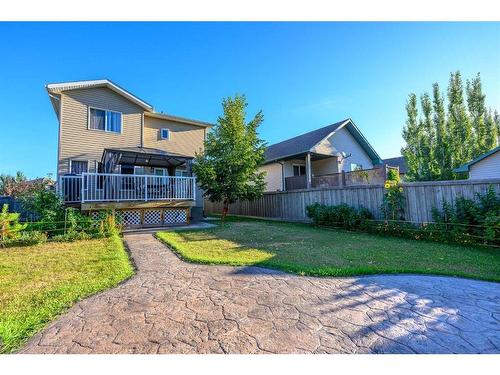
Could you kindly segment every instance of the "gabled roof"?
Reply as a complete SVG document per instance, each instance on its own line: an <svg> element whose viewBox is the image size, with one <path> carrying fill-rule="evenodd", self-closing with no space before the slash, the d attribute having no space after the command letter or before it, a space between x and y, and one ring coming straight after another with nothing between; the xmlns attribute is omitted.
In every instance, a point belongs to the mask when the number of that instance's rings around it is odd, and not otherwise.
<svg viewBox="0 0 500 375"><path fill-rule="evenodd" d="M398 156L400 157L395 157L381 160L383 161L383 165L387 165L393 167L399 167L399 172L403 174L407 173L407 165L406 161L403 156Z"/></svg>
<svg viewBox="0 0 500 375"><path fill-rule="evenodd" d="M144 101L116 84L107 79L100 80L91 80L70 82L47 84L46 88L49 93L58 93L71 90L104 87L108 88L133 102L142 108L147 111L153 111L153 106Z"/></svg>
<svg viewBox="0 0 500 375"><path fill-rule="evenodd" d="M329 137L342 128L345 127L369 156L374 164L381 164L381 158L369 143L351 119L346 119L327 126L286 140L269 146L265 152L265 163L268 163L304 154L311 151L318 143Z"/></svg>
<svg viewBox="0 0 500 375"><path fill-rule="evenodd" d="M82 89L103 87L108 88L129 100L145 110L144 114L149 117L152 117L195 125L203 127L211 127L213 124L197 120L191 119L155 112L153 106L126 90L106 78L99 80L90 80L47 84L46 88L48 92L53 106L57 116L59 119L60 104L59 102L60 98L59 94L65 91Z"/></svg>
<svg viewBox="0 0 500 375"><path fill-rule="evenodd" d="M497 146L497 147L481 155L469 162L455 169L454 168L454 172L467 172L469 171L471 166L492 155L499 151L500 151L500 146Z"/></svg>

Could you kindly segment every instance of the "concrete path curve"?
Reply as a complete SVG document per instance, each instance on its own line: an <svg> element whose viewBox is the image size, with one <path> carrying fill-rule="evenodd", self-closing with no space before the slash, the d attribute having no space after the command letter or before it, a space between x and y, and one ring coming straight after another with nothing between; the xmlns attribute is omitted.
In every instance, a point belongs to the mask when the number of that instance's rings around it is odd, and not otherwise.
<svg viewBox="0 0 500 375"><path fill-rule="evenodd" d="M500 284L445 277L419 276L383 276L340 278L321 278L303 277L252 267L206 266L184 263L150 234L135 234L124 236L138 268L137 276L118 287L82 301L30 340L20 352L25 353L500 353Z"/></svg>

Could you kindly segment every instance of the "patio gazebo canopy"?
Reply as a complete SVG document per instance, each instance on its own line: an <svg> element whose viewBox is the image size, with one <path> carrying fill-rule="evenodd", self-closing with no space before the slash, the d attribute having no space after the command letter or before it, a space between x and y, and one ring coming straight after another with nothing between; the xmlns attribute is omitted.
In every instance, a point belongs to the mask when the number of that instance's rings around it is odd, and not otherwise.
<svg viewBox="0 0 500 375"><path fill-rule="evenodd" d="M163 168L175 168L185 164L189 167L193 158L193 157L152 148L140 147L128 147L124 148L108 148L103 151L102 162L105 173L111 173L115 170L116 166L125 164L137 166Z"/></svg>

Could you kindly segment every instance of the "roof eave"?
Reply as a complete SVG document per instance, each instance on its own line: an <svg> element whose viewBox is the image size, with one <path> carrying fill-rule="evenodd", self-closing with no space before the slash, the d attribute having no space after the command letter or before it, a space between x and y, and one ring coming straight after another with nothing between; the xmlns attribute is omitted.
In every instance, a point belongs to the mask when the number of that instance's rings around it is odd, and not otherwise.
<svg viewBox="0 0 500 375"><path fill-rule="evenodd" d="M454 169L453 172L458 173L464 172L468 172L469 170L469 164L464 164L466 165L463 165L459 167Z"/></svg>
<svg viewBox="0 0 500 375"><path fill-rule="evenodd" d="M498 146L487 152L480 155L471 161L456 168L453 171L457 173L470 171L470 167L477 163L494 154L499 151L500 151L500 146Z"/></svg>
<svg viewBox="0 0 500 375"><path fill-rule="evenodd" d="M191 119L161 113L153 112L147 112L144 116L155 118L179 122L202 127L209 128L214 126L214 124L202 121Z"/></svg>
<svg viewBox="0 0 500 375"><path fill-rule="evenodd" d="M81 89L104 87L108 88L126 98L145 110L150 112L154 111L153 106L134 95L111 81L106 79L107 80L101 80L79 81L60 83L47 84L45 87L49 93L60 93L66 91L76 90Z"/></svg>
<svg viewBox="0 0 500 375"><path fill-rule="evenodd" d="M359 129L352 119L348 119L347 123L350 123L353 127L356 132L357 135L361 138L361 142L358 142L360 141L356 139L356 140L370 157L372 161L373 164L382 164L382 159L371 145L366 138ZM372 155L369 154L372 153Z"/></svg>

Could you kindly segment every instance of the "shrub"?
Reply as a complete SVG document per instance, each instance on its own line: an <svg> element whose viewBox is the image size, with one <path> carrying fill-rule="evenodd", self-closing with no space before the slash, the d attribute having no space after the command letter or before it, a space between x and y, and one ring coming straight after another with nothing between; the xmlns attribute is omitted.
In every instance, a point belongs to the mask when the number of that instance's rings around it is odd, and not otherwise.
<svg viewBox="0 0 500 375"><path fill-rule="evenodd" d="M86 237L78 233L83 232L92 237L107 237L117 232L112 230L109 223L101 226L101 220L107 220L108 213L103 215L96 221L89 216L74 208L66 208L58 195L54 191L40 190L31 196L23 199L22 203L24 209L31 212L38 218L37 222L29 224L28 228L32 230L46 231L50 237L57 239Z"/></svg>
<svg viewBox="0 0 500 375"><path fill-rule="evenodd" d="M8 205L4 204L0 213L0 246L3 246L4 241L12 239L19 237L19 232L26 228L26 224L19 224L19 213L10 213L8 210Z"/></svg>
<svg viewBox="0 0 500 375"><path fill-rule="evenodd" d="M98 218L99 226L99 234L104 237L107 237L121 233L122 226L119 220L113 211L104 211L100 213Z"/></svg>
<svg viewBox="0 0 500 375"><path fill-rule="evenodd" d="M328 206L317 203L315 203L306 207L307 216L311 218L314 224L318 225L342 227L349 229L353 229L366 226L368 220L373 219L373 215L366 208L356 209L346 204L342 204L334 206Z"/></svg>
<svg viewBox="0 0 500 375"><path fill-rule="evenodd" d="M314 225L339 227L351 230L360 229L371 233L422 240L426 240L459 244L463 245L486 244L500 245L500 197L490 187L485 195L476 194L475 200L458 197L454 203L443 202L442 210L433 209L433 223L416 224L398 220L373 220L373 216L366 208L356 209L345 204L334 206L328 206L317 203L307 206L307 216L312 218Z"/></svg>
<svg viewBox="0 0 500 375"><path fill-rule="evenodd" d="M433 208L432 215L437 227L438 227L445 233L445 237L455 242L464 243L498 243L500 240L500 198L490 186L485 194L476 193L475 199L469 199L462 197L457 197L453 203L447 202L443 202L441 212L437 208Z"/></svg>
<svg viewBox="0 0 500 375"><path fill-rule="evenodd" d="M37 231L23 231L15 238L9 239L3 242L4 247L30 246L39 244L47 242L47 234Z"/></svg>

